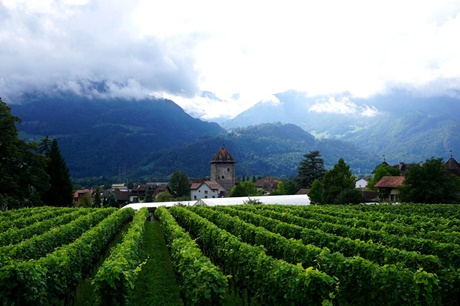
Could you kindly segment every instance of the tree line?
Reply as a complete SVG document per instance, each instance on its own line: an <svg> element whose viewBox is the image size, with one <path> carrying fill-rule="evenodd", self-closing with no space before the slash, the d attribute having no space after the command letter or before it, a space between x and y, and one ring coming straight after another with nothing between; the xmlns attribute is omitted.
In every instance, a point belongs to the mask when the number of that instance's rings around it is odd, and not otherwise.
<svg viewBox="0 0 460 306"><path fill-rule="evenodd" d="M324 167L324 163L319 151L312 151L305 155L299 166L296 181L299 187L309 189L308 194L312 204L356 204L365 202L361 191L355 188L355 179L349 167L341 157L331 170L326 171ZM441 158L436 158L432 157L423 163L414 164L404 175L404 184L398 188L399 192L399 198L402 202L425 203L458 203L460 191L460 178L456 175L449 173L443 163ZM367 188L373 190L376 183L384 176L400 176L400 170L385 163L376 166L373 172L373 177L369 180Z"/></svg>
<svg viewBox="0 0 460 306"><path fill-rule="evenodd" d="M40 143L23 141L19 137L16 123L22 122L20 118L11 114L11 109L0 97L0 210L46 205L53 206L71 206L73 199L69 170L62 156L56 139L43 138Z"/></svg>

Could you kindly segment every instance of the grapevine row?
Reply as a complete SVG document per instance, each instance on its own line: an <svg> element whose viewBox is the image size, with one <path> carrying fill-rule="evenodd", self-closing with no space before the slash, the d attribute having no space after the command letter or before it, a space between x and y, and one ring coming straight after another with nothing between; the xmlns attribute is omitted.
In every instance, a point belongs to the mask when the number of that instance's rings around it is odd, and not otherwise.
<svg viewBox="0 0 460 306"><path fill-rule="evenodd" d="M290 305L318 305L327 303L334 299L336 282L332 277L311 267L305 269L298 265L293 265L266 255L263 248L254 246L241 242L238 238L219 228L211 222L182 207L175 206L169 209L171 213L180 225L197 237L200 243L216 264L223 267L224 271L231 274L234 285L241 290L247 290L249 296L256 297L260 304Z"/></svg>
<svg viewBox="0 0 460 306"><path fill-rule="evenodd" d="M19 229L30 225L38 221L45 220L54 217L58 215L65 214L75 210L75 208L70 208L50 209L42 210L33 210L34 213L32 214L27 213L31 210L24 212L24 215L17 215L6 220L0 223L0 231L5 231L12 228Z"/></svg>
<svg viewBox="0 0 460 306"><path fill-rule="evenodd" d="M224 212L230 215L238 217L245 221L279 234L287 238L301 239L304 244L311 244L323 248L325 247L334 252L339 252L348 257L357 255L381 265L389 264L393 264L411 269L415 271L422 267L425 271L437 273L442 269L440 260L437 256L431 255L423 255L416 252L406 251L375 243L358 240L354 240L347 237L343 237L328 233L318 230L306 228L293 224L293 222L296 217L286 214L282 216L283 221L276 219L270 218L259 210L248 211L229 207L215 207L215 210Z"/></svg>
<svg viewBox="0 0 460 306"><path fill-rule="evenodd" d="M362 227L370 230L387 232L385 233L396 235L401 235L413 237L436 240L436 241L450 243L460 243L460 233L452 231L460 229L460 227L454 227L450 229L430 231L427 231L419 226L403 225L392 223L386 223L379 221L370 221L366 218L351 218L337 217L330 214L318 212L308 207L304 207L290 208L290 210L298 211L298 214L305 218L314 219L320 221L345 225L352 227ZM286 208L273 206L264 206L261 208L266 209L278 210L286 211Z"/></svg>
<svg viewBox="0 0 460 306"><path fill-rule="evenodd" d="M49 230L53 227L62 225L70 222L74 220L80 216L90 213L91 209L78 209L63 215L56 214L54 218L38 221L26 227L18 229L16 228L12 228L0 234L0 247L11 244L18 244L23 240L28 239L35 235L39 235L44 233Z"/></svg>
<svg viewBox="0 0 460 306"><path fill-rule="evenodd" d="M338 217L366 219L370 221L378 221L398 224L403 223L407 225L411 225L427 231L435 231L446 230L453 231L454 227L456 229L460 228L460 220L441 217L430 217L418 215L404 215L387 212L371 211L363 211L355 209L351 209L345 210L341 209L336 205L329 205L325 206L320 206L310 207L314 210Z"/></svg>
<svg viewBox="0 0 460 306"><path fill-rule="evenodd" d="M160 207L155 210L155 216L160 222L166 240L170 247L171 256L174 269L179 278L182 295L187 305L221 305L225 294L228 291L228 280L229 276L224 275L220 269L213 264L208 257L203 255L197 244L183 228L179 226L175 220L165 207Z"/></svg>
<svg viewBox="0 0 460 306"><path fill-rule="evenodd" d="M237 218L202 207L194 207L190 209L213 222L218 226L241 238L245 242L256 245L262 245L266 248L268 253L276 258L280 258L292 263L301 262L304 267L311 266L316 266L327 274L339 279L339 288L338 301L346 304L355 305L361 304L374 305L388 305L392 303L413 304L417 302L429 305L439 302L441 297L437 277L422 270L415 272L392 265L379 266L371 261L358 257L346 257L339 253L333 253L328 250L311 245L306 245L298 240L290 240L278 234L273 233L265 229L243 221Z"/></svg>
<svg viewBox="0 0 460 306"><path fill-rule="evenodd" d="M98 209L88 215L84 215L67 224L56 227L46 232L41 235L35 236L29 239L23 240L18 244L5 246L0 248L0 253L19 261L33 259L37 259L53 251L57 247L71 242L78 238L87 230L101 221L109 215L114 212L115 208L110 208L108 209Z"/></svg>
<svg viewBox="0 0 460 306"><path fill-rule="evenodd" d="M341 209L347 209L365 211L371 211L388 212L393 214L406 215L408 216L417 215L436 218L440 217L452 219L460 219L460 210L458 205L454 204L402 204L404 205L397 204L392 205L356 205L338 208Z"/></svg>
<svg viewBox="0 0 460 306"><path fill-rule="evenodd" d="M60 305L70 292L74 291L77 285L82 281L83 277L96 262L123 225L130 221L135 213L132 209L116 210L101 222L87 231L79 238L70 244L61 246L54 251L39 259L19 262L5 257L0 254L0 305Z"/></svg>
<svg viewBox="0 0 460 306"><path fill-rule="evenodd" d="M44 211L59 210L63 208L61 207L42 206L38 207L32 207L2 211L0 209L0 222L5 222L10 221L14 219L26 218L32 215L37 214L43 213Z"/></svg>
<svg viewBox="0 0 460 306"><path fill-rule="evenodd" d="M371 240L375 243L379 243L396 248L409 251L414 251L429 255L435 255L439 257L444 267L449 268L455 268L460 266L460 246L452 243L442 243L427 239L394 235L389 234L379 231L371 230L364 228L351 227L346 225L341 225L339 218L335 223L325 222L308 218L309 214L304 214L304 210L289 209L282 212L277 212L270 210L264 210L264 215L283 220L283 216L291 214L298 217L286 222L292 222L297 225L313 229L319 229L325 232L353 239L359 239L365 241ZM247 206L240 206L239 209L246 209Z"/></svg>
<svg viewBox="0 0 460 306"><path fill-rule="evenodd" d="M141 269L142 264L141 259L141 247L143 240L146 219L149 213L147 208L142 208L136 212L128 230L122 241L112 250L108 258L103 262L93 280L92 283L95 287L98 295L100 305L117 305L115 304L128 305L131 303L135 280Z"/></svg>

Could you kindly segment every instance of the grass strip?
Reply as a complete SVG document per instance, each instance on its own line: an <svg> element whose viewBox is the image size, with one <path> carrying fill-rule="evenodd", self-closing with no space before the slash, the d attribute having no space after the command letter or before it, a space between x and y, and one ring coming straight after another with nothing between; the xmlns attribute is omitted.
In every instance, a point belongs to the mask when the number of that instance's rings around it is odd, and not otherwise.
<svg viewBox="0 0 460 306"><path fill-rule="evenodd" d="M173 270L170 256L166 246L165 240L158 221L151 222L147 221L145 225L145 230L143 248L144 259L148 258L137 278L134 291L134 305L183 305L179 290Z"/></svg>

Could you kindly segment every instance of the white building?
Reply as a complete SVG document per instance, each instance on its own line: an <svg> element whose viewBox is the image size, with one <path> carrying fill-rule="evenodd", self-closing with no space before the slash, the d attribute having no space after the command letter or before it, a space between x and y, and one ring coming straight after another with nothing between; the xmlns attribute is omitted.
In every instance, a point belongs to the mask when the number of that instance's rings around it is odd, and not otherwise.
<svg viewBox="0 0 460 306"><path fill-rule="evenodd" d="M193 183L190 189L190 197L192 201L197 200L199 200L205 198L217 198L222 197L224 193L225 195L225 190L220 184L215 181L205 181L197 183Z"/></svg>
<svg viewBox="0 0 460 306"><path fill-rule="evenodd" d="M368 180L364 178L362 178L355 181L355 188L364 189L365 189L368 183Z"/></svg>

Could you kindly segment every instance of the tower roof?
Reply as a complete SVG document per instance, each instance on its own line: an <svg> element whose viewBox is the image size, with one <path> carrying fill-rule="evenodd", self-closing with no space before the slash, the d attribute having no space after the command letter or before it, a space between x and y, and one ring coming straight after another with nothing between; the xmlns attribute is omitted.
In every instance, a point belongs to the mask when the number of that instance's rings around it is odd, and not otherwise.
<svg viewBox="0 0 460 306"><path fill-rule="evenodd" d="M460 164L451 156L449 160L444 164L446 168L449 173L454 174L458 176L460 176Z"/></svg>
<svg viewBox="0 0 460 306"><path fill-rule="evenodd" d="M228 151L225 146L222 146L217 152L211 161L211 163L218 163L222 162L229 163L235 163L235 161Z"/></svg>

